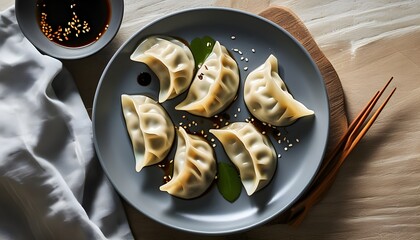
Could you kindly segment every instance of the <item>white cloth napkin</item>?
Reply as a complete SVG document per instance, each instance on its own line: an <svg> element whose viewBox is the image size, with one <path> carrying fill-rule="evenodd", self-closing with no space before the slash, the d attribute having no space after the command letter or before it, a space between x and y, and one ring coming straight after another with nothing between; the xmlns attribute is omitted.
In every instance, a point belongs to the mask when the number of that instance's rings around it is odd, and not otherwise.
<svg viewBox="0 0 420 240"><path fill-rule="evenodd" d="M0 13L0 239L133 239L119 198L104 175L95 156L92 140L92 129L90 120L71 77L58 60L41 54L21 33L15 17L14 7Z"/></svg>

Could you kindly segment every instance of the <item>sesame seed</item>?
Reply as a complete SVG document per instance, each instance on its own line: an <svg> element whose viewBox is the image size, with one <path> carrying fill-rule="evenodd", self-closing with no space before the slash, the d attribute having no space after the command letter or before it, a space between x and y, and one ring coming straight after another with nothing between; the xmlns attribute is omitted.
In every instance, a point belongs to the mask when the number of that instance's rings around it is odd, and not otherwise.
<svg viewBox="0 0 420 240"><path fill-rule="evenodd" d="M245 58L245 61L248 62L248 58Z"/></svg>
<svg viewBox="0 0 420 240"><path fill-rule="evenodd" d="M293 147L293 143L292 145L291 143L287 146L292 147Z"/></svg>
<svg viewBox="0 0 420 240"><path fill-rule="evenodd" d="M278 154L278 158L281 158L281 154Z"/></svg>
<svg viewBox="0 0 420 240"><path fill-rule="evenodd" d="M247 71L248 69L248 67L244 67L244 71Z"/></svg>
<svg viewBox="0 0 420 240"><path fill-rule="evenodd" d="M245 59L243 56L239 59L242 61Z"/></svg>
<svg viewBox="0 0 420 240"><path fill-rule="evenodd" d="M256 52L255 49L251 49L251 50L254 54Z"/></svg>
<svg viewBox="0 0 420 240"><path fill-rule="evenodd" d="M299 143L301 141L298 139L296 139L296 142Z"/></svg>
<svg viewBox="0 0 420 240"><path fill-rule="evenodd" d="M286 151L289 149L286 147L283 149Z"/></svg>
<svg viewBox="0 0 420 240"><path fill-rule="evenodd" d="M216 147L216 144L212 144L213 148Z"/></svg>
<svg viewBox="0 0 420 240"><path fill-rule="evenodd" d="M239 112L242 110L239 108L236 110Z"/></svg>
<svg viewBox="0 0 420 240"><path fill-rule="evenodd" d="M233 49L234 52L238 52L239 50L236 48Z"/></svg>
<svg viewBox="0 0 420 240"><path fill-rule="evenodd" d="M234 40L237 38L235 36L231 36L231 39Z"/></svg>
<svg viewBox="0 0 420 240"><path fill-rule="evenodd" d="M241 56L243 54L242 51L238 51L238 52Z"/></svg>

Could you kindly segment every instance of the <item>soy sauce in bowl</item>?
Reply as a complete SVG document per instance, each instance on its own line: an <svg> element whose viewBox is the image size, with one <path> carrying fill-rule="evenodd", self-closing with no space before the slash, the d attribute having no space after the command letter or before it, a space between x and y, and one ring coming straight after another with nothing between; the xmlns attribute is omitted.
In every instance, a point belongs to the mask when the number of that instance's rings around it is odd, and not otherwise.
<svg viewBox="0 0 420 240"><path fill-rule="evenodd" d="M51 41L59 45L72 48L79 47L83 47L91 44L97 41L105 32L108 29L111 13L109 0L37 0L36 13L38 24L43 34Z"/></svg>

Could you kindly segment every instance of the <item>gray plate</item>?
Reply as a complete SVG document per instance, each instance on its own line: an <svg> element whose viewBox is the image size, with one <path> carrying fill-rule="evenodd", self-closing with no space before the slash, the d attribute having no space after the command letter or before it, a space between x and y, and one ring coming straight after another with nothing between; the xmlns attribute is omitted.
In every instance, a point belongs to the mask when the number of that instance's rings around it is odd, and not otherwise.
<svg viewBox="0 0 420 240"><path fill-rule="evenodd" d="M287 209L301 195L312 179L321 163L327 139L329 123L329 110L325 86L318 69L302 46L288 33L283 29L262 18L239 11L216 8L204 8L184 11L170 15L156 21L142 29L124 44L113 57L104 71L95 96L93 112L93 126L95 147L102 165L109 178L117 190L127 201L144 214L166 225L182 230L206 234L221 234L242 231L266 222ZM219 193L215 184L201 197L191 200L178 199L158 190L162 182L163 172L156 166L145 168L139 173L135 172L133 155L130 140L126 130L120 102L120 95L124 93L131 94L145 94L157 99L159 87L158 79L153 74L151 86L143 87L137 84L137 75L141 72L150 72L146 65L131 61L129 57L140 42L146 37L155 34L174 35L190 42L193 38L208 35L219 41L229 49L238 48L244 55L231 51L238 63L242 80L238 98L225 112L230 116L229 122L241 121L250 116L243 102L243 82L248 73L263 63L271 53L279 59L280 73L294 97L316 112L316 116L301 119L291 126L281 129L282 134L288 138L293 145L288 151L284 150L286 143L279 143L271 136L275 150L283 156L278 159L278 166L275 175L269 185L249 198L243 190L238 200L233 203L227 202ZM211 121L174 110L174 106L184 98L185 94L162 104L170 114L175 125L182 121L187 123L195 120L200 125L191 131L209 128ZM227 157L217 141L216 154L218 161L226 161ZM249 61L240 61L241 56L247 57ZM189 121L182 120L181 115L186 115ZM175 149L171 150L170 157L173 157ZM249 67L248 71L244 71L244 67ZM237 37L232 41L231 36Z"/></svg>

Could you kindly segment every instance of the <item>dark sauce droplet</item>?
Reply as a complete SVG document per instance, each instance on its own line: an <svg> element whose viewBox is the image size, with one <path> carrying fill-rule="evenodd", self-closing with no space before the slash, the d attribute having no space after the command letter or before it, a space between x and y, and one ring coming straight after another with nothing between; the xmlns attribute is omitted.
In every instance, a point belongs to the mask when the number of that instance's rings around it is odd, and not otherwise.
<svg viewBox="0 0 420 240"><path fill-rule="evenodd" d="M109 0L41 0L37 0L36 5L36 15L40 29L45 36L51 41L57 44L67 47L84 47L100 39L104 34L108 28L111 15L110 5Z"/></svg>
<svg viewBox="0 0 420 240"><path fill-rule="evenodd" d="M164 174L163 179L163 184L167 183L168 182L172 179L173 174L174 162L173 160L168 160L170 159L166 158L159 164L158 163L158 167L162 170Z"/></svg>
<svg viewBox="0 0 420 240"><path fill-rule="evenodd" d="M226 120L230 120L230 115L228 113L224 112L225 113L220 113L219 116L224 119Z"/></svg>
<svg viewBox="0 0 420 240"><path fill-rule="evenodd" d="M142 86L146 86L150 84L151 82L151 76L150 74L146 72L144 72L140 73L137 77L137 80L138 84Z"/></svg>

